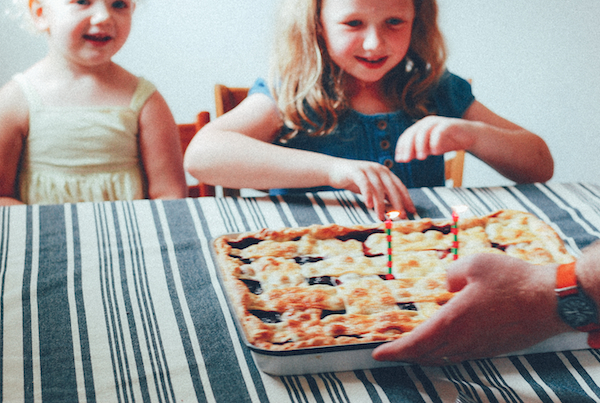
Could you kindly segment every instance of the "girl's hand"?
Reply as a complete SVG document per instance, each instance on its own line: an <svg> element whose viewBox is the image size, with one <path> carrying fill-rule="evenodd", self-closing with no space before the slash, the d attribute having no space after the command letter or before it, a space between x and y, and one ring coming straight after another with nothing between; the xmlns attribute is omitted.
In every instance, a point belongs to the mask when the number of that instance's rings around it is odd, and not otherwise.
<svg viewBox="0 0 600 403"><path fill-rule="evenodd" d="M458 150L469 149L475 142L476 138L475 129L476 123L461 119L436 116L427 116L414 124L405 131L400 137L397 144L395 157L397 162L408 162L414 159L424 160L431 155L441 155L447 152Z"/></svg>
<svg viewBox="0 0 600 403"><path fill-rule="evenodd" d="M503 255L489 254L480 254L461 258L448 268L448 289L452 292L459 292L433 316L404 337L376 348L372 356L378 360L396 360L428 365L443 365L478 358L491 357L526 348L557 334L569 331L569 327L561 321L556 311L555 282L555 266L532 265L521 260Z"/></svg>
<svg viewBox="0 0 600 403"><path fill-rule="evenodd" d="M390 204L391 210L395 210L401 212L401 218L406 218L406 212L415 213L416 211L407 189L400 179L386 167L378 163L366 161L345 159L336 159L332 169L328 170L330 185L335 188L349 190L364 196L367 207L374 208L380 220L385 220L386 206L386 202Z"/></svg>

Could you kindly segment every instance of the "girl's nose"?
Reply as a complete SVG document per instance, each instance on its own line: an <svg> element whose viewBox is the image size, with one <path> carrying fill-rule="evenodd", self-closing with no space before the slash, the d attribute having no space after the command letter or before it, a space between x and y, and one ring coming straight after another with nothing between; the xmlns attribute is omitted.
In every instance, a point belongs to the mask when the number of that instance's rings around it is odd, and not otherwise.
<svg viewBox="0 0 600 403"><path fill-rule="evenodd" d="M93 13L91 19L91 24L99 24L106 21L110 18L110 12L104 1L96 1L94 4Z"/></svg>
<svg viewBox="0 0 600 403"><path fill-rule="evenodd" d="M376 27L371 27L367 29L363 42L363 48L366 50L372 50L376 49L381 45L382 41L380 33Z"/></svg>

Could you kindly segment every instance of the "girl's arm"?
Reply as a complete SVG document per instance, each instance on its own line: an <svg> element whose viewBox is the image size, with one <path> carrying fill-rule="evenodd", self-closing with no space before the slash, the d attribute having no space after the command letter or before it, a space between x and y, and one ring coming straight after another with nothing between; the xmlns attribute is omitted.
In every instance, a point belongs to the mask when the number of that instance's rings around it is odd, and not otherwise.
<svg viewBox="0 0 600 403"><path fill-rule="evenodd" d="M22 92L18 86L14 81L10 81L4 87L0 89L0 205L8 205L23 204L17 199L16 188L16 181L23 145L24 139L28 130L28 117L29 115L27 102Z"/></svg>
<svg viewBox="0 0 600 403"><path fill-rule="evenodd" d="M139 138L141 158L146 176L148 188L148 194L151 199L170 199L183 198L187 196L187 188L183 166L183 161L178 129L168 105L160 93L155 92L149 99L143 107L140 115Z"/></svg>
<svg viewBox="0 0 600 403"><path fill-rule="evenodd" d="M384 217L386 200L397 210L414 212L414 208L407 191L401 181L384 166L371 162L350 160L333 157L328 155L283 147L272 143L282 128L282 121L276 106L272 99L263 94L255 94L248 97L236 108L205 126L194 138L187 149L184 162L186 170L202 183L235 188L249 187L258 189L271 188L297 188L323 186L347 189L364 195L367 207L374 208L380 217Z"/></svg>
<svg viewBox="0 0 600 403"><path fill-rule="evenodd" d="M398 162L406 162L415 158L422 159L429 155L440 155L450 151L462 149L466 150L489 165L505 177L518 183L544 182L552 178L554 166L553 159L549 149L543 139L527 130L495 114L476 100L467 110L462 119L458 119L435 116L426 117L413 125L401 136L396 149L396 158Z"/></svg>

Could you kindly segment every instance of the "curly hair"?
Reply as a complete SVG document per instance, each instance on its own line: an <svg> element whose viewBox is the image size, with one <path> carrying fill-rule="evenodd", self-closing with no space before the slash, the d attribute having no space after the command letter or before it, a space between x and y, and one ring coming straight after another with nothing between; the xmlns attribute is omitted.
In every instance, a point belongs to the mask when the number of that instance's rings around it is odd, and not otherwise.
<svg viewBox="0 0 600 403"><path fill-rule="evenodd" d="M336 128L339 117L349 108L343 89L346 75L329 57L322 35L321 14L322 0L284 0L280 6L275 35L275 41L271 60L269 82L285 125L291 130L286 139L293 138L299 131L305 131L314 136L326 135ZM428 102L429 96L445 69L446 53L445 43L437 22L438 9L436 0L413 0L415 11L410 46L405 58L384 77L384 87L396 108L417 119L433 113Z"/></svg>

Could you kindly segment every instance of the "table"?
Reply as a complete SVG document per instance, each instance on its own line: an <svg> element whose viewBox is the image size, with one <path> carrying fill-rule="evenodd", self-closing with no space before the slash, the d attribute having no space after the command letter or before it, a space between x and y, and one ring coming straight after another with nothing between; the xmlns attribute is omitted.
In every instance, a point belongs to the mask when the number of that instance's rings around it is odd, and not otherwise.
<svg viewBox="0 0 600 403"><path fill-rule="evenodd" d="M376 216L363 205L360 196L347 192L325 192L312 195L248 198L208 198L175 200L4 207L0 209L0 364L1 392L4 401L117 402L149 401L164 402L455 402L459 393L479 402L600 402L600 350L583 350L479 360L442 368L411 366L298 376L274 377L258 371L249 352L241 343L217 280L209 241L220 234L254 230L264 227L300 226L333 222L344 225L376 222ZM600 237L600 185L571 183L471 189L456 188L412 189L411 194L421 217L449 217L451 205L465 204L471 207L467 214L480 215L503 207L530 211L552 225L573 254Z"/></svg>

